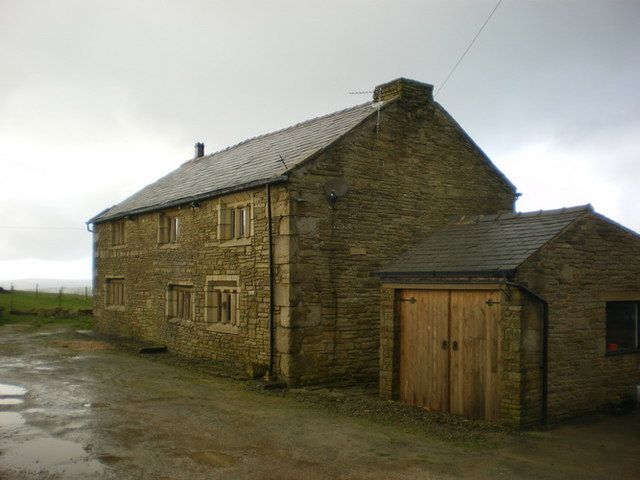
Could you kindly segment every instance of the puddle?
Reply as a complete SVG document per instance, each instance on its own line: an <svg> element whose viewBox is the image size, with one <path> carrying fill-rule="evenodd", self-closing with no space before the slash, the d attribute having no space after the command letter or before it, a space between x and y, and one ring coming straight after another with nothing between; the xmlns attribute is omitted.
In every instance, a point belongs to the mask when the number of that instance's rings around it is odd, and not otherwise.
<svg viewBox="0 0 640 480"><path fill-rule="evenodd" d="M14 445L4 452L2 456L3 467L16 471L41 474L59 475L65 478L92 478L104 472L104 466L99 462L90 458L81 445L74 442L50 438L39 438Z"/></svg>
<svg viewBox="0 0 640 480"><path fill-rule="evenodd" d="M14 428L23 425L25 421L21 414L13 412L0 412L0 428Z"/></svg>
<svg viewBox="0 0 640 480"><path fill-rule="evenodd" d="M24 403L24 400L20 398L0 398L0 406L5 405L18 405Z"/></svg>
<svg viewBox="0 0 640 480"><path fill-rule="evenodd" d="M94 402L90 403L87 403L83 404L83 407L88 408L103 408L108 407L111 405L109 403L103 402Z"/></svg>
<svg viewBox="0 0 640 480"><path fill-rule="evenodd" d="M128 460L132 457L124 457L113 455L108 454L104 454L97 457L102 462L106 464L113 464L126 460Z"/></svg>
<svg viewBox="0 0 640 480"><path fill-rule="evenodd" d="M8 397L23 396L28 392L25 388L14 385L4 384L0 384L0 397Z"/></svg>

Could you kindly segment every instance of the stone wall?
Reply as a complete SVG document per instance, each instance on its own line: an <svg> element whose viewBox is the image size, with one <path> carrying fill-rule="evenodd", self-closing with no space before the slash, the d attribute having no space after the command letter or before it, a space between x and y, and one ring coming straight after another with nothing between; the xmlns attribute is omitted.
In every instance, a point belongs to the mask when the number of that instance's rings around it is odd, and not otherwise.
<svg viewBox="0 0 640 480"><path fill-rule="evenodd" d="M265 187L203 201L199 205L141 214L125 222L126 245L111 246L110 232L111 222L95 224L95 286L94 315L96 328L104 332L163 343L172 351L187 356L211 359L239 369L252 364L266 365L268 361L269 343L268 321L269 309L268 243ZM238 328L234 329L204 321L205 284L207 276L237 277L240 289L239 301L240 315ZM247 239L225 242L218 239L218 206L220 201L227 204L246 201L252 204L252 235ZM192 285L194 294L193 316L190 321L167 318L166 290L170 284ZM286 298L288 294L288 271L282 267L289 255L289 237L274 232L276 298ZM178 215L180 222L179 240L175 243L158 244L159 213ZM125 279L125 307L109 307L105 305L105 282L107 277L121 277ZM288 196L286 185L271 186L274 230L288 215ZM280 353L275 360L276 373L282 361Z"/></svg>
<svg viewBox="0 0 640 480"><path fill-rule="evenodd" d="M289 185L291 192L291 230L287 232L292 236L291 278L294 297L283 323L290 326L291 362L288 379L293 385L323 382L377 380L379 371L379 350L380 284L371 274L414 245L452 216L512 212L515 191L442 109L423 91L427 86L420 84L414 88L395 89L388 87L380 94L401 92L408 95L384 105L380 113L380 122L373 116L318 156L292 172ZM325 193L343 181L348 191L332 205Z"/></svg>
<svg viewBox="0 0 640 480"><path fill-rule="evenodd" d="M604 220L596 214L591 214L578 220L567 230L527 260L518 270L518 280L547 300L549 307L548 383L549 387L548 406L549 417L552 421L599 409L623 395L632 394L634 385L640 383L640 353L613 355L606 353L606 300L640 300L640 237Z"/></svg>

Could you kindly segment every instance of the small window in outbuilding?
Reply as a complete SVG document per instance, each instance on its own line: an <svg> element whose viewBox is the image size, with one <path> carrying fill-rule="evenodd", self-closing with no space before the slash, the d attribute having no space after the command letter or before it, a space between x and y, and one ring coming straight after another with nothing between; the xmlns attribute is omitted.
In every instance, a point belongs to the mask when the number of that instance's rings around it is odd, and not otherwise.
<svg viewBox="0 0 640 480"><path fill-rule="evenodd" d="M123 307L125 302L124 301L124 278L107 278L106 281L105 302L107 307Z"/></svg>
<svg viewBox="0 0 640 480"><path fill-rule="evenodd" d="M112 246L117 246L125 244L125 220L121 219L122 220L116 220L111 223L111 240Z"/></svg>
<svg viewBox="0 0 640 480"><path fill-rule="evenodd" d="M178 216L165 214L159 214L159 227L158 242L164 244L177 242L180 234L180 220Z"/></svg>
<svg viewBox="0 0 640 480"><path fill-rule="evenodd" d="M192 320L193 298L193 286L174 285L170 285L167 294L167 315L169 318L173 318L185 320Z"/></svg>
<svg viewBox="0 0 640 480"><path fill-rule="evenodd" d="M619 302L608 302L606 309L607 314L606 327L606 331L607 337L607 353L633 351L638 351L640 347L639 317L640 301L621 301Z"/></svg>

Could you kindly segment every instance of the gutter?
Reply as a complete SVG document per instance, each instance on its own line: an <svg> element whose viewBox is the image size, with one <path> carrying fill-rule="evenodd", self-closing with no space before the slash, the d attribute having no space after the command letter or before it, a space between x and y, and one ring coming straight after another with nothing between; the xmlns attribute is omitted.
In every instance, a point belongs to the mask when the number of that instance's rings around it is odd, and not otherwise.
<svg viewBox="0 0 640 480"><path fill-rule="evenodd" d="M509 270L491 270L483 271L479 270L473 271L384 271L372 272L371 276L377 277L381 279L388 277L404 277L423 276L434 277L443 276L476 277L480 276L501 278L514 275L516 271L514 268Z"/></svg>
<svg viewBox="0 0 640 480"><path fill-rule="evenodd" d="M273 252L272 229L271 192L269 182L266 185L266 202L268 234L268 248L269 292L269 312L268 319L269 341L268 366L268 380L273 380L274 351L275 336L274 333L275 328L274 321L274 271Z"/></svg>

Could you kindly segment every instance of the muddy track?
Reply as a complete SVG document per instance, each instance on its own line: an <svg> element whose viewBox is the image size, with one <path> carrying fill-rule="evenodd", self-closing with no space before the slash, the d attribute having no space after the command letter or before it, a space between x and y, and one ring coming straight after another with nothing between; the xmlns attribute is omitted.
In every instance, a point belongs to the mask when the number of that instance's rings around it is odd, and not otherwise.
<svg viewBox="0 0 640 480"><path fill-rule="evenodd" d="M640 478L640 425L637 412L623 417L594 416L547 431L514 433L480 423L431 414L376 399L369 389L326 389L267 392L257 389L255 383L217 376L215 368L166 355L146 357L94 336L56 328L35 329L9 324L0 328L0 417L0 479L20 480L25 479L350 479L513 478L583 479L596 478Z"/></svg>

